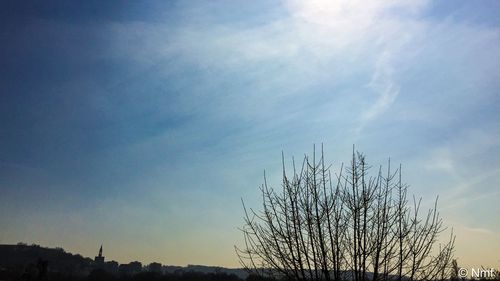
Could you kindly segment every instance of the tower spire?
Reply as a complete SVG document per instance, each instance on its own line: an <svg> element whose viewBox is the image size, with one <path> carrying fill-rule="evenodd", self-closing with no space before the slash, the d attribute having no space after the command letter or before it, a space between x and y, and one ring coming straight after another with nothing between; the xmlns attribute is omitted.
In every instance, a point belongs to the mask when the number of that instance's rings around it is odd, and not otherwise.
<svg viewBox="0 0 500 281"><path fill-rule="evenodd" d="M103 248L101 243L101 245L99 251L98 256L95 257L94 261L96 266L100 267L104 265L104 256L102 254Z"/></svg>

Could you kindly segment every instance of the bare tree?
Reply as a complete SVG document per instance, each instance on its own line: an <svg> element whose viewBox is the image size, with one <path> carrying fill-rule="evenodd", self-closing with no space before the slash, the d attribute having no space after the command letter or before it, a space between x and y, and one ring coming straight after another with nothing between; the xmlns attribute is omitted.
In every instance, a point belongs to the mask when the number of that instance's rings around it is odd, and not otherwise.
<svg viewBox="0 0 500 281"><path fill-rule="evenodd" d="M364 155L353 150L351 162L348 167L341 166L338 172L332 175L330 166L326 166L322 147L319 159L314 151L311 157L306 155L298 170L293 160L291 174L285 169L285 161L282 155L283 171L281 189L277 191L268 185L266 175L261 187L262 209L257 211L243 207L245 214L243 231L245 246L236 249L241 264L252 273L265 277L293 280L352 280L356 281L375 280L434 280L447 278L451 272L451 262L454 243L453 233L445 243L439 243L438 238L445 228L437 210L437 197L433 208L421 215L421 199L407 197L408 186L402 183L401 165L393 171L389 163L385 171L380 166L373 177L369 175L370 167L366 164Z"/></svg>

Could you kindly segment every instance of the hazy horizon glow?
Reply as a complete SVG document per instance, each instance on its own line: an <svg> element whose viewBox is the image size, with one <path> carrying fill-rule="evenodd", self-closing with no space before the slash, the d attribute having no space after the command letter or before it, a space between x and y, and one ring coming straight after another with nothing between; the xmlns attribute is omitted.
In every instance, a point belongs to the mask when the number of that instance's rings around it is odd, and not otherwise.
<svg viewBox="0 0 500 281"><path fill-rule="evenodd" d="M472 1L380 1L340 0L226 1L156 1L113 4L104 1L33 3L1 2L0 7L0 64L0 243L26 242L55 247L93 257L102 243L106 258L124 262L135 260L175 265L198 264L238 267L233 245L241 243L242 211L240 197L252 207L259 207L259 189L264 168L273 186L279 186L281 151L290 159L311 152L313 144L324 143L326 157L336 170L342 162L348 162L353 143L373 166L384 165L388 158L403 165L403 178L411 187L409 191L430 204L439 193L441 216L457 236L456 255L460 266L500 266L500 189L500 3L494 0Z"/></svg>

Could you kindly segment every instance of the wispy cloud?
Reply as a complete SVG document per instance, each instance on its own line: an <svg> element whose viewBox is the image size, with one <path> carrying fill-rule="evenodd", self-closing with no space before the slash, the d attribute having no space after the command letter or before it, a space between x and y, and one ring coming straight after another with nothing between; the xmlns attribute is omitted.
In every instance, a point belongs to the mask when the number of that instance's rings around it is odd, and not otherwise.
<svg viewBox="0 0 500 281"><path fill-rule="evenodd" d="M399 93L399 88L394 83L392 75L393 70L388 60L388 53L383 53L379 58L375 66L375 69L368 87L376 93L377 97L361 116L360 119L359 124L356 130L356 135L359 136L366 125L385 112L395 101Z"/></svg>

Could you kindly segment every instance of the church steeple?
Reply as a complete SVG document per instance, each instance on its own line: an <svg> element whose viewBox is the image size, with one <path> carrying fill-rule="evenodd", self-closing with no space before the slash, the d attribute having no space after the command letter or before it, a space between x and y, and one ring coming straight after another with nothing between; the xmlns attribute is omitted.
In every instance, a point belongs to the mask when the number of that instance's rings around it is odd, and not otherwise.
<svg viewBox="0 0 500 281"><path fill-rule="evenodd" d="M96 266L102 266L104 263L104 259L105 259L103 255L102 254L103 249L102 248L102 243L99 250L98 256L95 257L94 261Z"/></svg>

